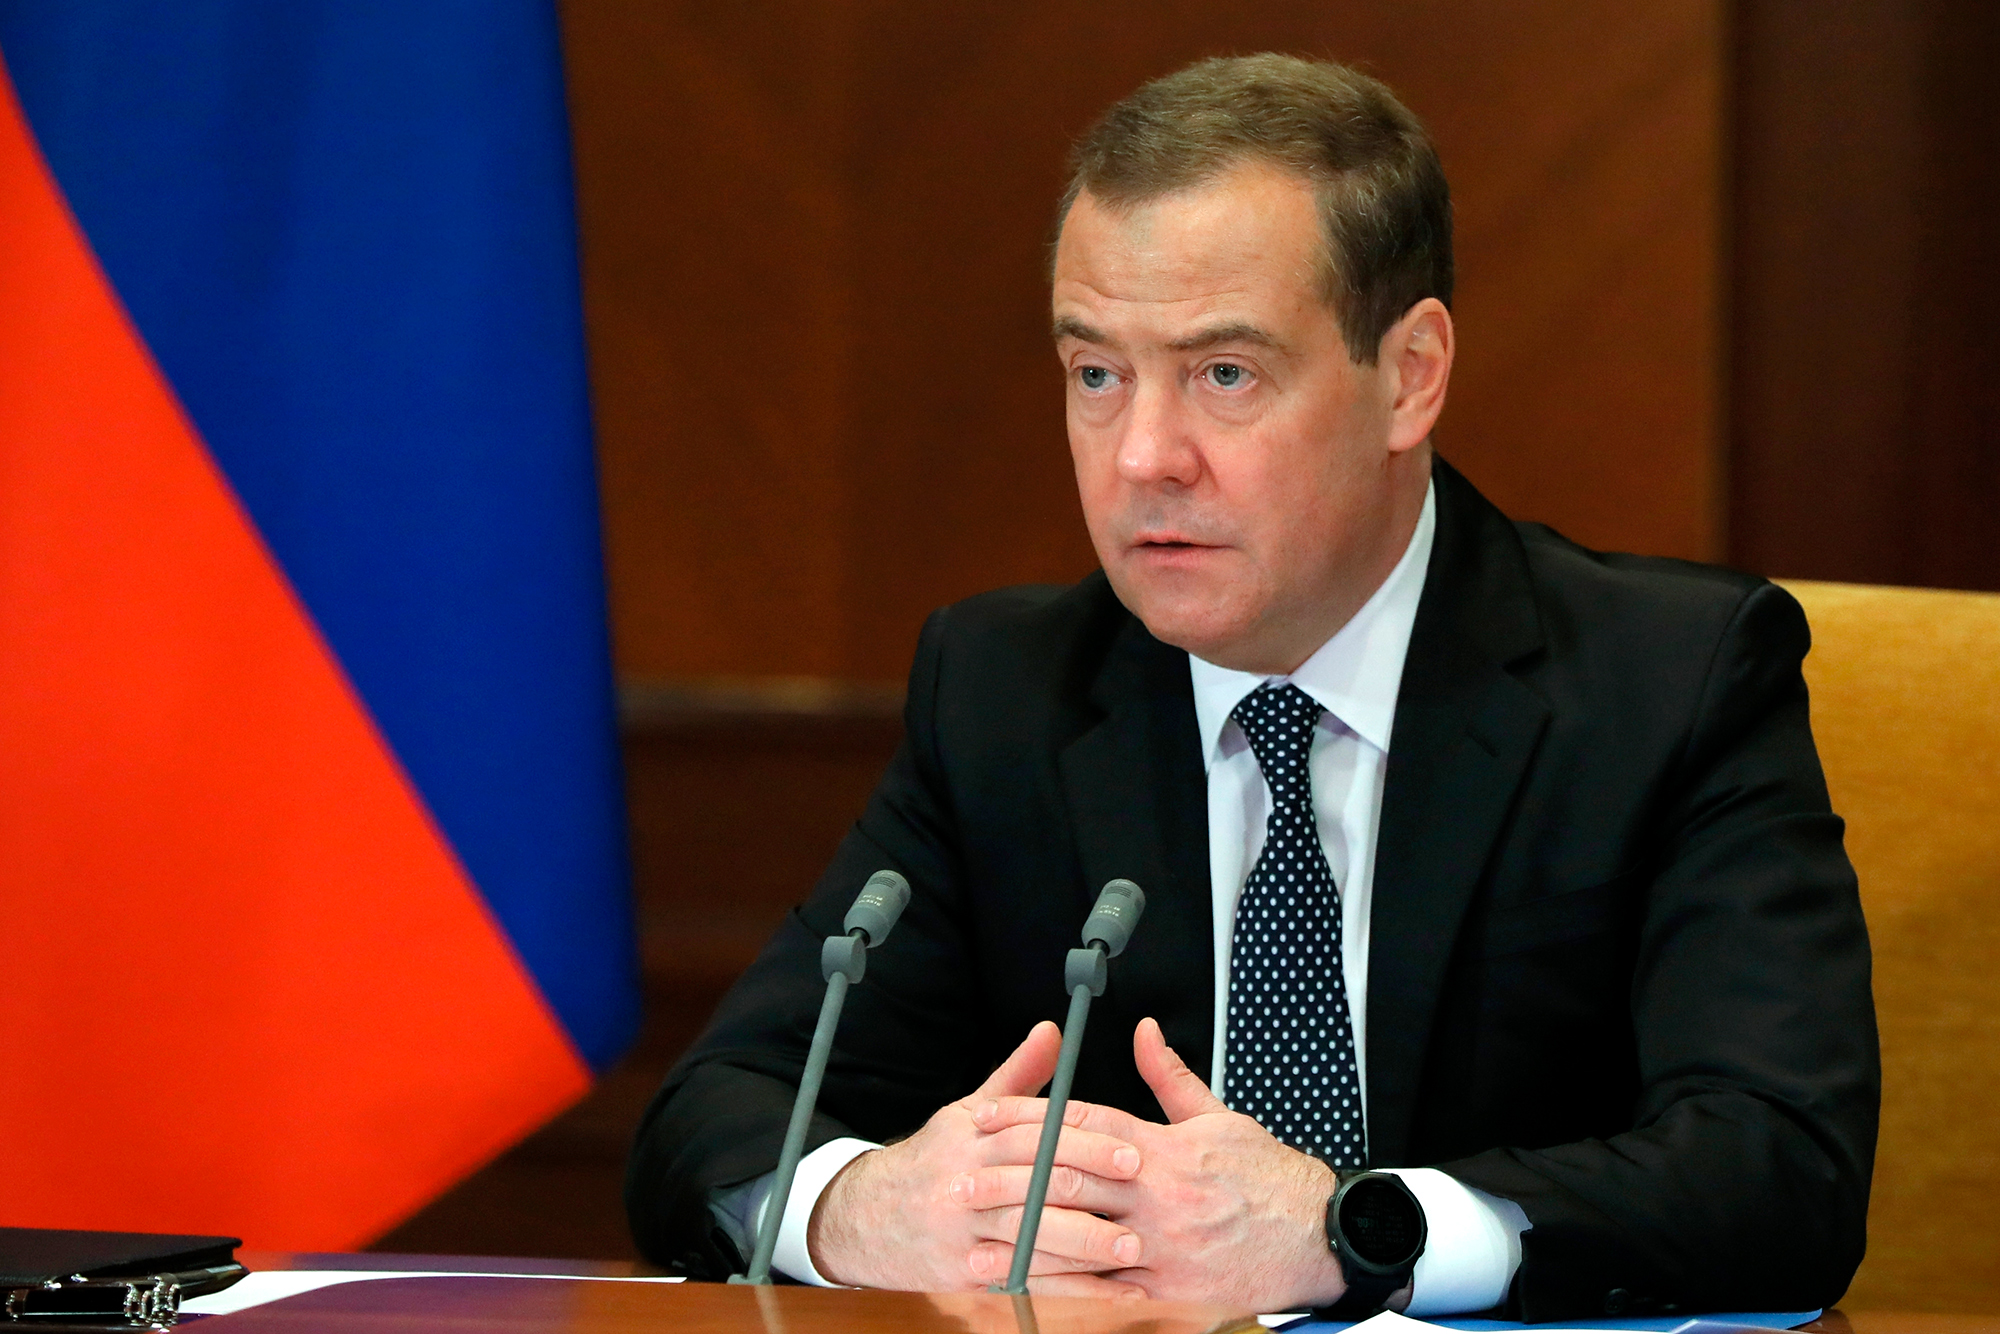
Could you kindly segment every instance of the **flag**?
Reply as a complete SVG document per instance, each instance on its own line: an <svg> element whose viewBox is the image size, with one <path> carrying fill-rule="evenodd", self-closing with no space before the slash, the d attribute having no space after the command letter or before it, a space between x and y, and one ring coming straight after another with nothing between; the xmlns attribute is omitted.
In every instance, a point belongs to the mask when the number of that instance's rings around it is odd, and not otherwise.
<svg viewBox="0 0 2000 1334"><path fill-rule="evenodd" d="M548 0L147 0L0 0L0 1053L0 1223L236 1234L256 1246L328 1250L366 1242L577 1098L634 1033L637 991L558 34Z"/></svg>

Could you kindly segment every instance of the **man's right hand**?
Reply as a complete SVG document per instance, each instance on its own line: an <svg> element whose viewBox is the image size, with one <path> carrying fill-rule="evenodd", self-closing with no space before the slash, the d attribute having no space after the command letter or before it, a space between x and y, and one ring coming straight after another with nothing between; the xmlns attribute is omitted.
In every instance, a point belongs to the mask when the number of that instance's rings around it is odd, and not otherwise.
<svg viewBox="0 0 2000 1334"><path fill-rule="evenodd" d="M993 1118L998 1098L1033 1096L1051 1079L1060 1047L1060 1031L1044 1021L975 1093L942 1108L911 1138L859 1156L837 1175L820 1196L809 1223L808 1246L815 1269L831 1282L857 1286L922 1291L976 1290L1006 1277L973 1267L975 1251L985 1258L984 1241L1014 1241L1020 1224L1027 1171L1017 1174L1022 1189L1000 1200L973 1200L974 1172L984 1167L1032 1165L1040 1134L1040 1124L1011 1125L991 1134L981 1128L980 1117ZM1128 1181L1141 1169L1138 1149L1114 1137L1066 1125L1059 1140L1050 1194L1037 1237L1030 1287L1038 1293L1143 1296L1140 1288L1100 1275L1142 1263L1140 1239L1129 1228L1078 1210L1058 1207L1065 1172Z"/></svg>

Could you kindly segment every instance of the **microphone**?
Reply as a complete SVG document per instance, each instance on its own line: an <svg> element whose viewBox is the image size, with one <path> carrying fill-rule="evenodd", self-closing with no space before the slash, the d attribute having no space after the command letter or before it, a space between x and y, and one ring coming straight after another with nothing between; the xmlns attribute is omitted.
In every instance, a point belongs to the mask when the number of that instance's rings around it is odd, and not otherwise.
<svg viewBox="0 0 2000 1334"><path fill-rule="evenodd" d="M881 946L910 900L910 884L894 870L880 870L870 877L844 919L843 934L827 937L821 950L821 969L827 988L783 1144L777 1171L765 1206L748 1274L730 1276L730 1283L769 1284L771 1263L784 1213L830 1053L847 989L864 977L867 950Z"/></svg>
<svg viewBox="0 0 2000 1334"><path fill-rule="evenodd" d="M1145 907L1145 895L1138 885L1126 879L1113 879L1104 886L1082 929L1083 948L1070 950L1066 960L1063 986L1072 994L1057 1066L1050 1086L1048 1102L1008 1282L988 1290L1025 1296L1027 1280L1056 1150L1083 1037L1090 1000L1106 991L1109 959L1123 952Z"/></svg>

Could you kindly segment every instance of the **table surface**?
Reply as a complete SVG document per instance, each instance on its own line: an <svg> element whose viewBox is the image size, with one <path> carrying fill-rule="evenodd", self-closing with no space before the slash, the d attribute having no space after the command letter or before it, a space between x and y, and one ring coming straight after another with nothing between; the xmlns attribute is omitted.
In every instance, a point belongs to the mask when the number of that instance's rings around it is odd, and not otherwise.
<svg viewBox="0 0 2000 1334"><path fill-rule="evenodd" d="M838 1290L793 1286L738 1286L704 1283L669 1284L456 1275L448 1277L394 1278L328 1287L235 1313L205 1317L196 1326L200 1334L449 1334L471 1329L516 1334L654 1334L663 1329L699 1334L758 1330L771 1334L853 1334L890 1329L920 1334L1242 1334L1261 1330L1252 1318L1221 1308L1185 1303L1075 1298L1016 1298L981 1293L939 1294Z"/></svg>
<svg viewBox="0 0 2000 1334"><path fill-rule="evenodd" d="M516 1334L650 1334L664 1327L695 1332L758 1329L770 1334L849 1334L889 1328L923 1334L1215 1334L1258 1328L1248 1316L1219 1307L1167 1302L1037 1298L1030 1302L988 1294L917 1294L779 1286L760 1288L703 1283L645 1284L546 1281L539 1278L457 1277L445 1279L392 1279L330 1287L265 1306L200 1320L201 1334L310 1334L355 1329L365 1334L443 1334L476 1326ZM660 1272L633 1263L430 1255L243 1252L238 1257L252 1270L432 1271L588 1278L641 1276ZM1836 1311L1805 1327L1806 1334L2000 1334L2000 1316Z"/></svg>
<svg viewBox="0 0 2000 1334"><path fill-rule="evenodd" d="M2000 1314L1962 1314L1854 1311L1850 1312L1835 1307L1819 1320L1801 1328L1811 1334L2000 1334Z"/></svg>

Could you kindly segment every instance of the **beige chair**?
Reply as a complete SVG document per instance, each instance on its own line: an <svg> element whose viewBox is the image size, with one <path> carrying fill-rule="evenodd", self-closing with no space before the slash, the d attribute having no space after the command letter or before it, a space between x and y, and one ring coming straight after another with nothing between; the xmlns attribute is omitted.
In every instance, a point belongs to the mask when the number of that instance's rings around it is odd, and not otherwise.
<svg viewBox="0 0 2000 1334"><path fill-rule="evenodd" d="M1857 868L1873 945L1883 1064L1881 1135L1873 1185L1868 1255L1843 1305L1854 1310L2000 1312L2000 595L1790 582L1811 623L1814 644L1805 665L1815 732L1836 811L1848 820L1847 847Z"/></svg>

